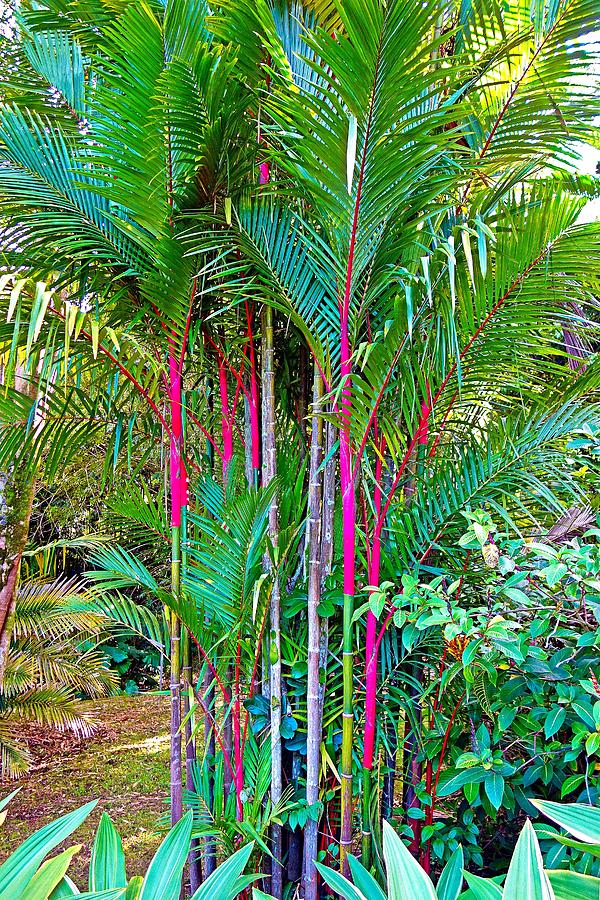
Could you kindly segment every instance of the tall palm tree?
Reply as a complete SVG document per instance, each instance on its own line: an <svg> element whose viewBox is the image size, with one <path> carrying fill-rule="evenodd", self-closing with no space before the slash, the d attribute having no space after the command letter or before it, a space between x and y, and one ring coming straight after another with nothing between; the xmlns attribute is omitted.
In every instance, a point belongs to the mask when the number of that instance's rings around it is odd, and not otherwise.
<svg viewBox="0 0 600 900"><path fill-rule="evenodd" d="M42 458L49 474L91 436L109 434L114 459L126 442L149 454L161 430L169 442L172 571L169 591L154 585L171 613L173 745L172 745L172 818L181 815L180 618L199 640L205 633L206 600L228 568L210 544L227 547L251 505L268 494L239 500L241 521L223 510L191 527L199 529L202 578L198 606L182 599L188 470L219 454L224 492L235 483L236 432L242 429L240 396L247 400L249 481L256 483L259 411L253 331L263 307L264 418L262 438L271 455L289 441L282 395L276 392L277 324L287 321L282 355L295 364L298 340L315 360L308 549L326 546L315 537L319 515L323 540L333 533L331 459L336 458L342 516L338 547L344 593L341 632L343 691L341 709L335 699L324 717L338 724L341 718L341 864L345 868L353 838L357 759L361 762L363 861L371 859L373 809L377 806L371 785L381 738L377 715L379 652L396 610L380 606L382 578L418 577L443 564L451 574L462 565L455 551L463 511L474 505L489 504L511 523L540 520L576 489L561 470L560 451L569 432L597 413L587 402L597 385L597 360L582 357L597 334L598 225L577 222L587 194L598 189L572 170L574 141L590 139L597 109L589 64L596 57L594 0L520 1L504 7L489 1L341 0L300 4L225 1L209 15L199 0L25 3L0 113L0 202L9 250L4 299L9 324L1 327L8 358L31 364L32 354L48 346L53 367L40 382L50 413L40 435L27 427L35 403L10 391L13 412L2 414L1 466ZM310 573L310 778L319 777L318 599L323 570L302 565L303 577ZM283 544L272 503L270 567L277 576ZM366 668L364 706L357 703L356 652ZM314 856L306 860L306 897L316 898ZM271 697L275 768L281 697ZM271 668L278 683L280 633L271 640ZM230 641L226 671L235 673L239 641ZM325 467L322 504L317 486L319 469ZM364 722L363 740L357 738L358 719Z"/></svg>
<svg viewBox="0 0 600 900"><path fill-rule="evenodd" d="M184 422L196 422L200 435L206 430L189 408L199 403L185 391L189 353L201 315L204 261L186 252L181 236L186 214L195 207L219 206L253 167L255 122L244 117L249 91L231 72L236 60L230 50L214 45L206 26L207 4L192 0L183 3L149 4L119 3L113 12L98 4L20 4L18 20L19 43L6 75L0 127L3 164L1 198L8 273L22 271L39 284L36 293L22 290L25 279L4 279L12 334L4 333L12 359L24 360L27 367L40 345L48 347L54 367L41 390L48 393L53 424L37 436L27 425L36 400L11 391L11 402L19 412L4 420L3 457L19 468L45 455L48 474L93 435L109 429L116 457L125 423L139 450L143 433L163 431L169 443L169 501L171 525L171 590L176 597L181 591L181 536L188 499L188 475L184 445ZM181 817L180 631L175 617L171 623L172 758L172 819Z"/></svg>
<svg viewBox="0 0 600 900"><path fill-rule="evenodd" d="M531 483L530 510L533 517L556 498L528 475L530 464L514 448L512 440L533 441L539 464L581 415L576 402L596 387L596 366L565 367L564 331L596 333L588 315L597 298L598 227L577 225L587 188L571 175L572 141L590 139L598 106L589 80L595 8L588 0L512 5L506 11L486 2L455 5L348 0L338 4L315 4L325 27L295 6L285 30L269 20L266 3L237 16L236 30L250 46L257 35L268 67L269 87L264 98L276 175L288 186L276 196L243 203L223 236L248 263L244 281L230 268L228 289L239 297L247 286L291 317L305 338L324 379L340 430L339 459L343 520L344 640L344 691L341 775L342 865L352 840L354 684L354 602L358 545L364 546L368 563L363 582L378 585L383 531L389 527L406 566L416 572L443 535L453 540L449 520L476 496L459 489L463 478L491 502L498 490L503 498ZM381 639L375 610L368 610L366 628L367 695L363 785L364 852L368 860L370 843L370 781L374 756L377 653ZM419 529L422 516L441 523L425 542ZM417 484L416 527L403 511ZM503 480L509 460L522 462L510 481ZM476 478L470 453L484 456ZM361 518L357 511L357 487L365 507ZM572 293L580 300L576 313L568 301Z"/></svg>

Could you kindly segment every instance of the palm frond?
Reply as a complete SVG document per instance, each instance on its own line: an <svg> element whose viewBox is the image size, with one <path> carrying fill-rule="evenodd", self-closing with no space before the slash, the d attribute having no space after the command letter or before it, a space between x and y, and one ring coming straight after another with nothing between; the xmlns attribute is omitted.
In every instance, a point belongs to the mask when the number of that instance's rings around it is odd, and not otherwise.
<svg viewBox="0 0 600 900"><path fill-rule="evenodd" d="M553 413L534 418L524 416L494 426L485 442L459 450L446 463L442 461L428 473L427 480L420 484L409 508L392 511L392 528L398 553L403 565L418 568L433 549L453 558L453 529L463 524L462 512L477 507L488 506L518 533L520 521L524 527L539 526L540 517L544 518L548 510L555 514L561 510L565 501L580 497L581 487L569 479L563 465L564 444L569 434L598 416L598 409L589 405L568 404Z"/></svg>

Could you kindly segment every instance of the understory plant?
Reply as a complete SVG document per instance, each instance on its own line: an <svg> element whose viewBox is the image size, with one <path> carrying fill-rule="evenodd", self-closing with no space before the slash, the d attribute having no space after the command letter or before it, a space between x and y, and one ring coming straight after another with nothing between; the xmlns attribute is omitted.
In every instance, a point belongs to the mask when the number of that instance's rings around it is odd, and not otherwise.
<svg viewBox="0 0 600 900"><path fill-rule="evenodd" d="M192 826L192 814L188 813L166 836L152 859L144 876L127 877L121 838L108 815L103 813L92 845L88 885L81 891L67 875L72 858L81 850L81 845L75 845L53 856L49 855L82 824L96 806L95 800L44 826L25 840L0 866L0 898L6 900L54 900L58 898L78 896L96 900L117 900L123 898L134 900L179 900L182 888L183 869L189 852ZM205 900L216 897L233 900L254 880L254 876L244 876L243 872L251 854L253 845L249 843L232 854L193 895L193 900ZM0 800L0 826L7 813L6 808L16 792Z"/></svg>
<svg viewBox="0 0 600 900"><path fill-rule="evenodd" d="M410 853L389 822L383 823L383 849L387 887L386 892L356 858L350 857L351 882L335 871L318 866L326 881L343 900L458 900L462 898L472 900L580 900L597 897L600 890L600 878L560 869L545 871L538 841L531 822L527 820L519 836L505 877L490 879L463 870L463 855L461 846L456 850L442 871L435 887L427 874ZM557 835L557 840L568 846L577 844L588 852L598 853L600 814L597 808L578 804L562 804L533 801L543 814L558 824L568 832L568 836ZM462 893L464 879L469 889Z"/></svg>
<svg viewBox="0 0 600 900"><path fill-rule="evenodd" d="M84 737L94 732L93 716L82 706L81 700L106 697L117 692L117 677L101 644L107 639L113 623L98 605L87 585L80 579L59 577L54 581L38 575L22 581L18 590L13 615L11 640L0 690L0 777L13 778L27 771L31 760L23 730L24 723L31 723L63 731L67 730Z"/></svg>
<svg viewBox="0 0 600 900"><path fill-rule="evenodd" d="M460 541L469 569L452 583L443 575L421 583L404 578L401 593L385 598L373 593L371 602L378 618L386 602L404 628L404 653L409 659L428 640L438 649L438 663L432 665L420 691L423 712L418 759L422 761L417 803L408 812L408 835L422 824L421 838L426 844L421 860L446 859L461 839L468 859L484 864L478 845L488 822L508 821L522 814L536 814L528 798L543 793L562 798L573 794L589 803L597 802L596 760L599 699L596 673L600 590L597 529L588 527L594 516L587 509L568 512L550 534L527 539L511 537L483 510L466 513L467 529ZM451 818L446 808L450 799L459 797ZM586 536L571 536L579 529Z"/></svg>

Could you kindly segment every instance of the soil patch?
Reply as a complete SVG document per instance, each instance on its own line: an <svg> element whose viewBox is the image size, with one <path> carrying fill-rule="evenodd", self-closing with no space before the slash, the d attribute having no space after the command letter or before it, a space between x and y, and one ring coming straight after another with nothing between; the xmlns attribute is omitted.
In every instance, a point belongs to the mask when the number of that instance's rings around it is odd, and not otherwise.
<svg viewBox="0 0 600 900"><path fill-rule="evenodd" d="M155 694L138 694L87 703L86 708L97 722L97 729L91 737L83 739L36 726L26 729L34 759L33 769L16 783L22 789L9 806L0 844L0 863L30 834L50 821L93 799L99 800L96 809L66 844L84 844L68 871L80 890L87 890L87 875L91 846L99 818L104 810L110 815L123 839L128 877L143 874L161 839L161 826L168 808L169 782L169 704L167 696ZM14 782L0 783L0 796L4 796L16 787Z"/></svg>

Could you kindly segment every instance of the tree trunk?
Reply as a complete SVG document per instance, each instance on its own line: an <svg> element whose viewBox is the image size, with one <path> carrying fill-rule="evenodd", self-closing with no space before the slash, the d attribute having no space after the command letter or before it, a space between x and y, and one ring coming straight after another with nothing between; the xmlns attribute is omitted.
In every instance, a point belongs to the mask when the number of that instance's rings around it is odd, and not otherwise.
<svg viewBox="0 0 600 900"><path fill-rule="evenodd" d="M396 759L398 746L398 721L389 715L386 721L386 725L387 747L385 753L385 763L386 771L384 775L381 802L382 818L387 819L391 818L394 802ZM384 708L393 707L389 700L389 694L387 690L382 699L382 704ZM395 679L391 678L391 685L395 685Z"/></svg>
<svg viewBox="0 0 600 900"><path fill-rule="evenodd" d="M0 473L0 687L2 684L12 630L18 581L22 555L27 541L30 519L35 492L35 471L26 468L16 472ZM15 387L19 392L33 400L37 395L38 388L36 379L26 379L16 375Z"/></svg>
<svg viewBox="0 0 600 900"><path fill-rule="evenodd" d="M280 628L280 587L276 573L274 573L270 605L270 638L269 642L271 743L272 758L271 763L271 801L275 806L282 796L282 751L280 734L282 713L281 653ZM262 315L262 398L263 472L263 486L267 487L276 476L275 392L273 310L265 304ZM272 874L270 891L277 900L281 900L283 888L282 869L282 830L280 825L272 825ZM275 497L269 510L269 533L272 544L276 547L278 534L278 509Z"/></svg>
<svg viewBox="0 0 600 900"><path fill-rule="evenodd" d="M18 581L22 555L27 541L29 523L35 491L35 476L29 469L19 473L0 473L0 524L1 528L0 535L0 687L2 684L12 632Z"/></svg>
<svg viewBox="0 0 600 900"><path fill-rule="evenodd" d="M213 811L214 797L214 762L216 745L214 728L209 715L204 716L204 751L205 765L208 769L209 777L209 796L207 800L210 810ZM204 843L203 870L205 879L209 877L216 868L216 845L213 838L205 838ZM212 682L213 675L207 665L204 677L203 686L203 697L205 706L214 718L215 698L215 691Z"/></svg>
<svg viewBox="0 0 600 900"><path fill-rule="evenodd" d="M231 761L233 758L233 719L232 710L227 708L227 702L224 697L225 707L223 713L224 717L223 732L223 744L229 758ZM228 799L232 789L233 783L232 773L227 765L224 769L224 781L225 799ZM234 671L233 666L229 664L226 669L226 685L233 685Z"/></svg>
<svg viewBox="0 0 600 900"><path fill-rule="evenodd" d="M363 752L362 863L368 868L371 863L372 829L372 786L373 768L376 756L376 726L378 675L378 620L370 609L367 616L365 653L366 657L365 676L365 726ZM375 520L368 570L368 584L374 588L379 587L382 539L382 460L384 449L383 438L379 446L375 470L375 482L373 499Z"/></svg>
<svg viewBox="0 0 600 900"><path fill-rule="evenodd" d="M321 629L318 608L321 597L322 574L321 535L322 501L322 475L321 470L323 435L323 421L321 410L323 391L323 379L315 365L313 396L312 427L311 433L306 544L308 553L308 666L307 721L306 799L308 805L315 806L319 800L320 749L322 732L320 692ZM311 817L307 822L304 833L304 873L303 878L305 900L317 900L318 885L315 864L318 848L318 820Z"/></svg>
<svg viewBox="0 0 600 900"><path fill-rule="evenodd" d="M187 790L191 792L195 789L194 776L194 771L196 763L196 746L192 718L189 714L191 706L190 699L190 690L193 686L193 672L191 644L187 631L182 631L182 645L183 685L184 689L183 704L185 723L185 762L186 774L185 781ZM202 883L202 872L200 856L200 841L196 838L191 841L190 853L188 858L190 879L190 889L192 896ZM184 580L187 566L187 548L188 544L186 507L184 508L182 518L182 573Z"/></svg>
<svg viewBox="0 0 600 900"><path fill-rule="evenodd" d="M183 452L183 399L181 367L174 345L170 341L169 352L169 395L171 424L170 447L171 550L171 592L176 599L181 598L181 536L183 511L188 501L187 474ZM181 817L183 812L182 747L181 722L181 627L176 615L170 614L171 634L171 674L170 685L171 707L170 762L171 822L173 826Z"/></svg>
<svg viewBox="0 0 600 900"><path fill-rule="evenodd" d="M351 375L351 359L347 333L342 329L342 340L341 371L343 384L340 432L340 468L342 503L343 539L343 690L342 740L340 775L341 781L341 817L340 866L343 874L348 877L350 873L347 857L352 845L353 819L353 750L354 694L353 669L354 663L353 627L356 551L356 501L351 446L350 423L352 412Z"/></svg>

